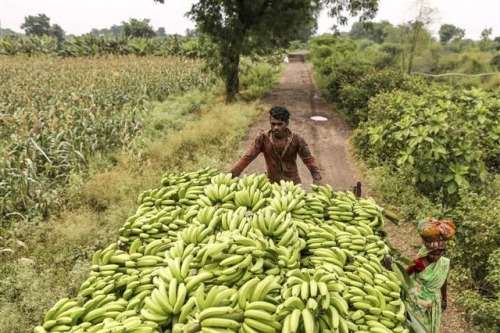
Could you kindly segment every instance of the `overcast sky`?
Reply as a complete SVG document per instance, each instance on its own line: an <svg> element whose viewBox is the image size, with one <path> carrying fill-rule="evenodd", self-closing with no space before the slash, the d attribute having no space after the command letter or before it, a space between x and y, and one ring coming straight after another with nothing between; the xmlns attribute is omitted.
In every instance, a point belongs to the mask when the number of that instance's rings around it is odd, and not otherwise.
<svg viewBox="0 0 500 333"><path fill-rule="evenodd" d="M51 20L51 24L58 24L68 34L80 35L89 32L93 28L102 29L117 25L132 18L139 19L150 19L150 23L156 31L159 27L164 27L167 34L184 34L186 30L194 28L194 24L187 19L184 14L190 9L193 0L165 0L165 4L160 4L150 0L0 0L0 22L2 28L9 28L18 32L23 32L20 26L28 15L46 14ZM482 31L486 28L492 28L492 37L500 36L500 0L428 0L431 7L436 9L435 24L430 28L436 36L440 25L445 23L454 25L465 30L466 38L479 39ZM416 18L415 0L379 0L379 12L374 21L387 20L395 25ZM334 22L323 13L318 23L318 33L329 32Z"/></svg>

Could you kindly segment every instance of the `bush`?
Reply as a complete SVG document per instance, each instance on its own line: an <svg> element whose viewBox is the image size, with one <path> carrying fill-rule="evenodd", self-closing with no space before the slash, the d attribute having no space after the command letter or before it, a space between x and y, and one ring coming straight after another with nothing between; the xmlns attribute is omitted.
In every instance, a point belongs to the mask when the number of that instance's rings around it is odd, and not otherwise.
<svg viewBox="0 0 500 333"><path fill-rule="evenodd" d="M465 290L460 293L457 298L459 303L467 309L466 314L466 318L475 325L479 333L483 333L500 332L500 300L488 300L483 298L476 292L472 290Z"/></svg>
<svg viewBox="0 0 500 333"><path fill-rule="evenodd" d="M342 114L347 115L347 121L353 126L358 126L360 122L365 122L368 118L368 101L373 97L381 93L385 93L395 90L411 91L416 94L420 94L425 86L422 80L407 75L399 70L389 69L378 71L374 69L369 69L364 71L361 75L351 82L340 87L336 99L336 103Z"/></svg>
<svg viewBox="0 0 500 333"><path fill-rule="evenodd" d="M240 83L241 89L240 94L240 98L246 101L249 101L264 97L278 82L282 66L278 66L263 62L257 63L249 63L244 65L245 69L241 72L240 79Z"/></svg>
<svg viewBox="0 0 500 333"><path fill-rule="evenodd" d="M375 163L392 165L395 170L408 166L412 171L412 181L423 193L432 197L443 195L448 204L458 200L458 188L476 188L484 184L489 169L494 166L489 165L491 159L500 155L500 123L498 118L500 107L495 95L486 93L480 90L452 91L436 89L421 96L402 92L378 95L370 101L368 122L355 132L355 144L361 155L376 159Z"/></svg>
<svg viewBox="0 0 500 333"><path fill-rule="evenodd" d="M454 218L457 222L457 235L451 251L451 259L465 269L470 270L471 282L482 295L489 298L497 297L500 292L500 272L498 268L500 264L500 252L498 248L500 241L500 224L498 220L498 212L500 205L500 176L496 176L486 183L489 185L483 187L478 194L470 190L462 191L461 198L454 212Z"/></svg>
<svg viewBox="0 0 500 333"><path fill-rule="evenodd" d="M490 61L490 65L492 68L500 71L500 53L499 53L492 57L492 59Z"/></svg>

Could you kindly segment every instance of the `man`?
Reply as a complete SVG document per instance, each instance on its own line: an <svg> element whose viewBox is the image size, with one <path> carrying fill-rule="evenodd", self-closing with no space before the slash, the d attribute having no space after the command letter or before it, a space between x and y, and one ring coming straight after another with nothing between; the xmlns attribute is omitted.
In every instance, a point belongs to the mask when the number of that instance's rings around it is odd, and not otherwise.
<svg viewBox="0 0 500 333"><path fill-rule="evenodd" d="M315 158L311 154L307 144L302 137L288 129L290 113L285 107L279 106L274 106L269 110L271 130L267 131L263 131L256 137L254 141L245 153L234 165L231 170L232 176L239 176L244 169L262 152L266 161L267 171L267 176L271 182L278 182L281 180L292 181L296 184L301 183L296 161L298 154L312 175L314 184L320 184L322 177L319 166Z"/></svg>

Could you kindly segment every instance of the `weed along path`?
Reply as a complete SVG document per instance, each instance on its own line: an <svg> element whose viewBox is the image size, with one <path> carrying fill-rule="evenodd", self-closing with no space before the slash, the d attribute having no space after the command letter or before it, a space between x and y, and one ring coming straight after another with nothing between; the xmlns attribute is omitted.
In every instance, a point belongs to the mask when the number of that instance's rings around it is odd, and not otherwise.
<svg viewBox="0 0 500 333"><path fill-rule="evenodd" d="M334 112L321 95L313 81L311 69L305 62L302 55L290 55L290 61L285 67L278 86L273 89L269 97L262 100L262 107L266 110L249 129L239 148L238 158L250 144L260 131L269 129L269 117L267 110L273 105L281 105L287 107L291 113L289 128L303 137L308 144L312 154L319 161L323 174L323 181L329 184L336 190L352 190L357 182L361 182L362 196L371 196L369 184L364 179L361 170L357 167L355 159L351 152L349 141L351 129L336 111ZM392 246L408 257L413 258L417 251L419 240L415 227L409 222L404 223L399 227L387 221L386 228L388 239ZM465 321L465 313L455 306L454 299L456 292L451 284L448 293L448 309L443 313L441 333L471 333L475 331ZM242 173L261 173L266 171L264 158L261 153ZM302 162L298 161L299 171L304 188L309 189L308 184L312 183L312 178L308 170Z"/></svg>

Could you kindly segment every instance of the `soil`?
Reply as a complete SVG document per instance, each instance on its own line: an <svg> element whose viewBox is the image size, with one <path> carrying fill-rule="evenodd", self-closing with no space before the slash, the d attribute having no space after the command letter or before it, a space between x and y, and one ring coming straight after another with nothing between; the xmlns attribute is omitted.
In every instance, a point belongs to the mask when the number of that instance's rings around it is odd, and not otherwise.
<svg viewBox="0 0 500 333"><path fill-rule="evenodd" d="M273 105L281 105L287 107L291 114L289 128L303 137L308 144L312 154L319 162L322 170L324 183L328 183L336 190L352 190L357 183L361 182L361 196L375 196L366 180L353 155L349 140L352 130L336 111L322 97L313 80L311 68L304 60L303 54L291 54L284 69L278 85L267 98L262 100L262 107L267 110ZM387 238L391 245L406 256L413 258L417 251L419 240L415 226L410 222L403 221L400 226L390 223L386 223ZM464 321L465 313L454 303L454 289L452 284L448 291L448 309L443 313L441 333L470 333L475 331ZM269 116L266 111L249 129L239 148L242 153L247 148L260 131L269 129ZM266 172L264 157L259 155L243 172L248 174ZM312 184L312 178L307 168L299 160L298 165L303 187L309 189L308 184ZM325 117L327 121L317 121L310 118L316 116Z"/></svg>

